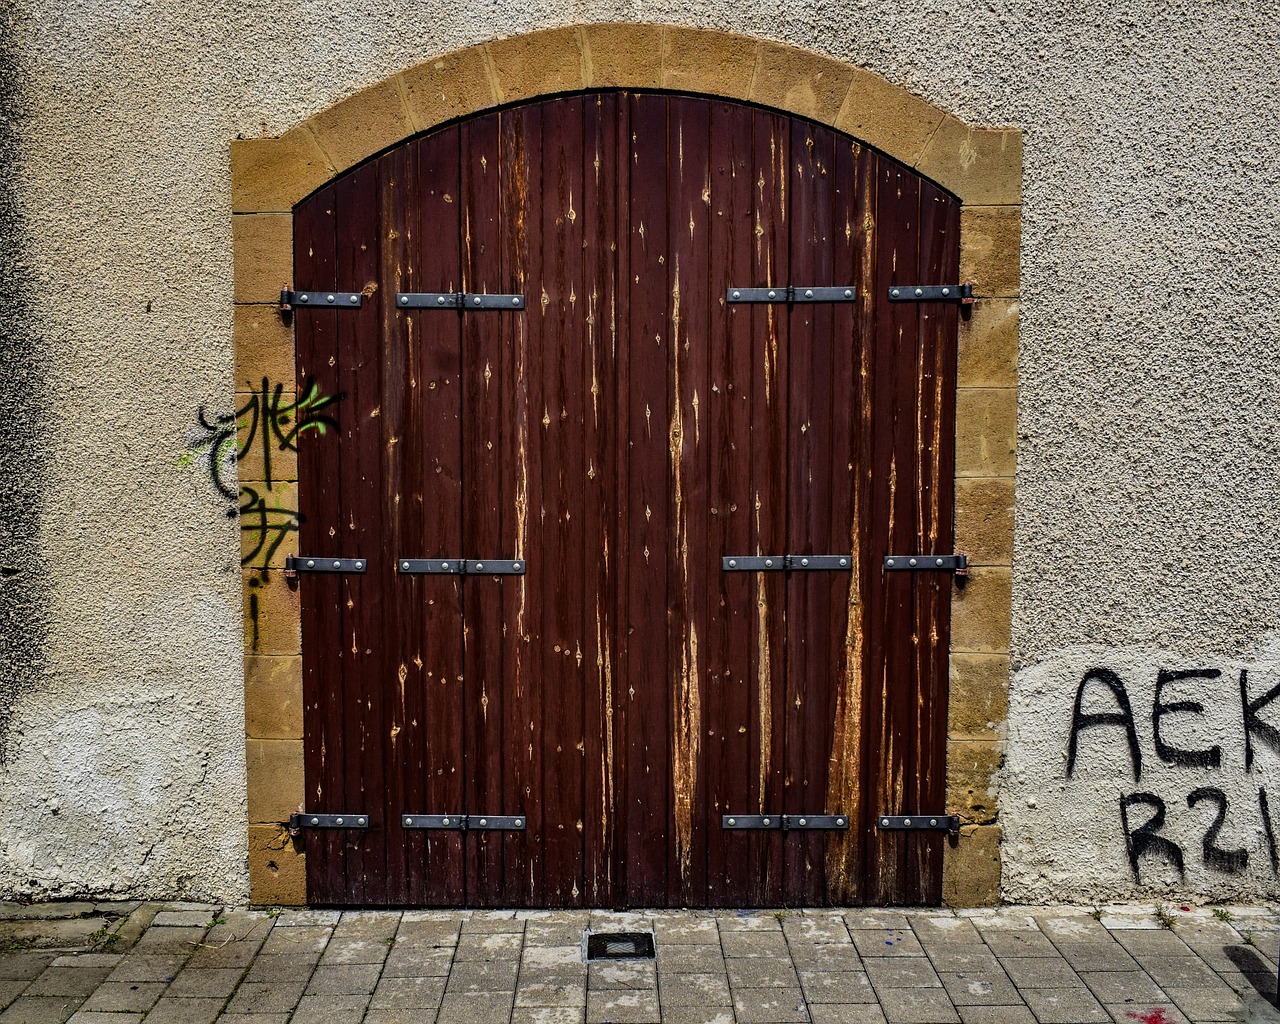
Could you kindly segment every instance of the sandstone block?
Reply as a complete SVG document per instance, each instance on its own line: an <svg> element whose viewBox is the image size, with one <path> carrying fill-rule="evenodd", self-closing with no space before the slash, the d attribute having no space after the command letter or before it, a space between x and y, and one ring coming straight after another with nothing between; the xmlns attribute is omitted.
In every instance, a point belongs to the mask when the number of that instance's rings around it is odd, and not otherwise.
<svg viewBox="0 0 1280 1024"><path fill-rule="evenodd" d="M967 126L951 116L946 116L930 139L916 167L918 171L960 197L964 203L974 205L1015 205L1021 203L1022 135L1018 129L984 129Z"/></svg>
<svg viewBox="0 0 1280 1024"><path fill-rule="evenodd" d="M405 105L416 129L422 131L454 118L491 107L497 103L493 82L482 47L471 47L449 53L417 65L402 73Z"/></svg>
<svg viewBox="0 0 1280 1024"><path fill-rule="evenodd" d="M949 740L947 744L947 788L946 807L948 813L959 814L964 824L987 824L995 821L997 814L998 774L1003 761L1003 742L987 740Z"/></svg>
<svg viewBox="0 0 1280 1024"><path fill-rule="evenodd" d="M656 87L662 84L663 30L662 26L637 24L595 24L582 27L582 33L586 86L596 88L621 87Z"/></svg>
<svg viewBox="0 0 1280 1024"><path fill-rule="evenodd" d="M298 810L305 797L303 743L298 740L248 739L246 746L248 785L248 811L250 824L287 822L290 815Z"/></svg>
<svg viewBox="0 0 1280 1024"><path fill-rule="evenodd" d="M510 102L551 93L578 90L584 88L581 43L577 28L559 28L494 41L486 44L485 48L494 79L498 102Z"/></svg>
<svg viewBox="0 0 1280 1024"><path fill-rule="evenodd" d="M306 901L305 853L301 851L285 829L277 825L249 825L249 855L250 899L254 904L294 906L304 905Z"/></svg>
<svg viewBox="0 0 1280 1024"><path fill-rule="evenodd" d="M1012 477L962 477L956 481L955 510L955 549L968 555L971 565L1011 565L1014 521L1014 481Z"/></svg>
<svg viewBox="0 0 1280 1024"><path fill-rule="evenodd" d="M955 738L965 737L992 740L997 738L995 731L1003 724L1007 716L1009 681L1009 658L1003 655L956 653L950 656L948 715L948 735Z"/></svg>
<svg viewBox="0 0 1280 1024"><path fill-rule="evenodd" d="M264 376L270 388L282 383L287 394L294 392L294 337L292 327L285 322L275 304L235 305L233 316L233 340L235 352L235 390L240 393L261 390Z"/></svg>
<svg viewBox="0 0 1280 1024"><path fill-rule="evenodd" d="M1009 644L1011 609L1011 569L1003 567L976 568L969 572L963 588L955 590L952 601L951 651L963 653L1007 653Z"/></svg>
<svg viewBox="0 0 1280 1024"><path fill-rule="evenodd" d="M961 212L961 239L960 272L962 280L974 282L976 295L993 297L1017 297L1020 287L1020 240L1021 206L965 206Z"/></svg>
<svg viewBox="0 0 1280 1024"><path fill-rule="evenodd" d="M703 30L670 28L665 34L663 56L663 84L666 89L740 98L749 97L759 41L747 37Z"/></svg>
<svg viewBox="0 0 1280 1024"><path fill-rule="evenodd" d="M1012 387L1017 385L1018 359L1018 332L1020 305L1016 300L978 299L971 309L970 315L960 320L958 362L958 386L963 387Z"/></svg>
<svg viewBox="0 0 1280 1024"><path fill-rule="evenodd" d="M299 595L296 585L292 586L280 570L257 571L245 569L242 573L242 584L246 654L273 655L299 654L301 650Z"/></svg>
<svg viewBox="0 0 1280 1024"><path fill-rule="evenodd" d="M235 140L231 142L231 170L232 208L235 213L260 212L291 212L293 205L332 178L334 173L309 130L300 126L277 138Z"/></svg>
<svg viewBox="0 0 1280 1024"><path fill-rule="evenodd" d="M395 76L367 88L343 101L316 114L303 124L311 133L331 166L339 173L414 133L414 126L403 97L399 76Z"/></svg>
<svg viewBox="0 0 1280 1024"><path fill-rule="evenodd" d="M953 907L973 907L997 905L1000 901L1001 866L1000 861L1001 828L997 825L962 827L960 836L953 846L950 842L944 849L943 868L943 904Z"/></svg>
<svg viewBox="0 0 1280 1024"><path fill-rule="evenodd" d="M280 213L236 214L232 219L234 278L234 300L239 303L278 303L281 289L293 279L292 215Z"/></svg>
<svg viewBox="0 0 1280 1024"><path fill-rule="evenodd" d="M885 152L910 166L915 165L931 136L945 115L926 101L870 72L860 69L853 69L850 87L835 122L835 127Z"/></svg>
<svg viewBox="0 0 1280 1024"><path fill-rule="evenodd" d="M1013 476L1016 469L1017 417L1017 390L1013 388L962 388L957 391L956 424L956 476Z"/></svg>
<svg viewBox="0 0 1280 1024"><path fill-rule="evenodd" d="M854 71L849 65L797 48L770 43L760 43L750 97L755 102L778 108L828 124L836 119L848 94Z"/></svg>
<svg viewBox="0 0 1280 1024"><path fill-rule="evenodd" d="M303 698L302 665L301 656L275 656L251 655L244 658L246 715L246 735L251 738L272 739L301 739L303 735Z"/></svg>

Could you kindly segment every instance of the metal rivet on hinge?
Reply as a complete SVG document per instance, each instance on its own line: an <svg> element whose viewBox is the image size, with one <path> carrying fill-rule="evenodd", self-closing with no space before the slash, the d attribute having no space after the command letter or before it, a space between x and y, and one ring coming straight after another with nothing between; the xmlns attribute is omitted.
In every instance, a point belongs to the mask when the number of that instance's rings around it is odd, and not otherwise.
<svg viewBox="0 0 1280 1024"><path fill-rule="evenodd" d="M840 558L839 562L840 566L844 567L845 566L847 565L847 559L845 558Z"/></svg>
<svg viewBox="0 0 1280 1024"><path fill-rule="evenodd" d="M311 820L311 824L314 825L318 825L319 823L319 819L315 817L314 816Z"/></svg>
<svg viewBox="0 0 1280 1024"><path fill-rule="evenodd" d="M904 826L910 827L911 823L911 819L909 818L905 818L903 822Z"/></svg>
<svg viewBox="0 0 1280 1024"><path fill-rule="evenodd" d="M341 561L336 559L333 563L333 568L337 569L341 567Z"/></svg>
<svg viewBox="0 0 1280 1024"><path fill-rule="evenodd" d="M473 299L473 305L479 306L482 302L481 296L475 296Z"/></svg>
<svg viewBox="0 0 1280 1024"><path fill-rule="evenodd" d="M895 288L891 290L891 295L894 297L900 297L900 289ZM885 823L887 824L887 819Z"/></svg>
<svg viewBox="0 0 1280 1024"><path fill-rule="evenodd" d="M308 560L307 562L307 566L310 567L314 567L315 565L315 561L313 560Z"/></svg>
<svg viewBox="0 0 1280 1024"><path fill-rule="evenodd" d="M845 824L845 819L841 817L837 817L836 822L837 825L842 826Z"/></svg>
<svg viewBox="0 0 1280 1024"><path fill-rule="evenodd" d="M516 818L513 824L517 827L521 827L523 824L522 819Z"/></svg>
<svg viewBox="0 0 1280 1024"><path fill-rule="evenodd" d="M949 288L944 286L941 290L941 294L945 297L945 296L949 296L950 292Z"/></svg>
<svg viewBox="0 0 1280 1024"><path fill-rule="evenodd" d="M512 304L515 306L519 306L521 300L519 296L512 296Z"/></svg>
<svg viewBox="0 0 1280 1024"><path fill-rule="evenodd" d="M888 818L881 818L881 825L887 827L890 823Z"/></svg>
<svg viewBox="0 0 1280 1024"><path fill-rule="evenodd" d="M305 293L300 296L300 301L305 303L309 300L309 296Z"/></svg>
<svg viewBox="0 0 1280 1024"><path fill-rule="evenodd" d="M401 565L401 569L408 570L410 567L410 563L407 561L403 561Z"/></svg>
<svg viewBox="0 0 1280 1024"><path fill-rule="evenodd" d="M512 566L513 570L518 572L521 568L521 564L518 562L514 562Z"/></svg>
<svg viewBox="0 0 1280 1024"><path fill-rule="evenodd" d="M363 563L359 560L355 562L355 569L359 569L363 568Z"/></svg>
<svg viewBox="0 0 1280 1024"><path fill-rule="evenodd" d="M335 302L335 296L332 294L328 294L326 297L326 301L331 304Z"/></svg>
<svg viewBox="0 0 1280 1024"><path fill-rule="evenodd" d="M352 304L356 304L358 301L358 296L354 294L349 296L349 300Z"/></svg>
<svg viewBox="0 0 1280 1024"><path fill-rule="evenodd" d="M765 562L766 567L772 567L773 561L772 563L772 559L766 559Z"/></svg>
<svg viewBox="0 0 1280 1024"><path fill-rule="evenodd" d="M336 824L341 825L344 823L344 819L341 817L337 817L335 820Z"/></svg>
<svg viewBox="0 0 1280 1024"><path fill-rule="evenodd" d="M809 562L807 558L802 558L801 561L801 565L804 566L808 566Z"/></svg>
<svg viewBox="0 0 1280 1024"><path fill-rule="evenodd" d="M844 292L844 296L847 298L853 298L853 291L850 289L846 289Z"/></svg>
<svg viewBox="0 0 1280 1024"><path fill-rule="evenodd" d="M741 292L736 290L733 293L733 299L737 299L741 297Z"/></svg>
<svg viewBox="0 0 1280 1024"><path fill-rule="evenodd" d="M762 822L765 826L770 824L770 818L766 817L762 818Z"/></svg>
<svg viewBox="0 0 1280 1024"><path fill-rule="evenodd" d="M938 558L937 560L936 558L936 565L940 567L944 565L944 561L942 558Z"/></svg>
<svg viewBox="0 0 1280 1024"><path fill-rule="evenodd" d="M403 820L403 824L406 826L411 826L413 823L413 819L410 817L405 817Z"/></svg>
<svg viewBox="0 0 1280 1024"><path fill-rule="evenodd" d="M939 823L937 823L937 819L930 819L930 826L935 826Z"/></svg>
<svg viewBox="0 0 1280 1024"><path fill-rule="evenodd" d="M776 297L776 292L773 290L769 290L768 293L768 298L772 298Z"/></svg>
<svg viewBox="0 0 1280 1024"><path fill-rule="evenodd" d="M479 823L482 827L487 825L487 819L483 818L481 818Z"/></svg>
<svg viewBox="0 0 1280 1024"><path fill-rule="evenodd" d="M478 571L483 569L483 564L478 562L477 561L476 568Z"/></svg>
<svg viewBox="0 0 1280 1024"><path fill-rule="evenodd" d="M807 823L805 818L800 818L798 823L802 826L806 825Z"/></svg>
<svg viewBox="0 0 1280 1024"><path fill-rule="evenodd" d="M728 819L728 823L731 827L732 826L736 825L736 819L734 818L730 818Z"/></svg>
<svg viewBox="0 0 1280 1024"><path fill-rule="evenodd" d="M409 301L408 295L403 295L399 298L402 305L407 305Z"/></svg>
<svg viewBox="0 0 1280 1024"><path fill-rule="evenodd" d="M444 305L446 300L444 296L442 295L437 297L437 305Z"/></svg>
<svg viewBox="0 0 1280 1024"><path fill-rule="evenodd" d="M810 289L806 290L805 295L808 299L813 297L813 290Z"/></svg>
<svg viewBox="0 0 1280 1024"><path fill-rule="evenodd" d="M440 565L443 570L448 570L449 568L449 564L448 562L444 562Z"/></svg>
<svg viewBox="0 0 1280 1024"><path fill-rule="evenodd" d="M886 564L888 567L892 567L895 565L895 561L892 557L886 560Z"/></svg>
<svg viewBox="0 0 1280 1024"><path fill-rule="evenodd" d="M361 817L357 819L359 825L363 825L366 823L366 819L362 817Z"/></svg>
<svg viewBox="0 0 1280 1024"><path fill-rule="evenodd" d="M915 291L915 295L918 297L923 296L923 289L917 288Z"/></svg>
<svg viewBox="0 0 1280 1024"><path fill-rule="evenodd" d="M912 566L916 566L917 564L917 559L913 558L909 559L909 565Z"/></svg>
<svg viewBox="0 0 1280 1024"><path fill-rule="evenodd" d="M736 568L736 560L731 559L727 562L730 568Z"/></svg>
<svg viewBox="0 0 1280 1024"><path fill-rule="evenodd" d="M449 825L451 820L447 817L443 817L442 820L442 824L445 825Z"/></svg>

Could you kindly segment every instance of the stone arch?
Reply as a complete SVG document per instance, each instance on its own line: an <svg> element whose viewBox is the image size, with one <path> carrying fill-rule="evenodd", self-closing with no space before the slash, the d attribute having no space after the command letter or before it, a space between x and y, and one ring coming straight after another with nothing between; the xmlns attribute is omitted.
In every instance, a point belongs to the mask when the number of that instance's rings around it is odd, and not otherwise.
<svg viewBox="0 0 1280 1024"><path fill-rule="evenodd" d="M965 587L953 590L951 668L947 761L947 812L962 816L961 836L947 851L944 898L953 905L974 905L999 899L999 830L993 780L1002 757L1001 727L1007 705L1015 455L1022 133L1016 128L975 128L867 70L777 42L713 30L635 23L597 23L534 32L451 51L386 78L314 115L281 136L231 142L236 392L254 393L267 381L293 388L293 332L275 311L281 289L293 276L292 208L299 200L378 152L444 123L512 102L558 93L611 88L659 89L719 96L768 106L831 126L880 150L954 193L961 201L961 279L973 282L977 300L961 324L958 367L955 531L957 549L971 556ZM296 593L282 577L288 538L264 561L254 559L243 567L251 897L258 903L304 903L306 895L302 857L282 825L302 801L301 651ZM280 459L269 482L284 508L297 491ZM259 471L247 462L240 467L241 484L260 487Z"/></svg>

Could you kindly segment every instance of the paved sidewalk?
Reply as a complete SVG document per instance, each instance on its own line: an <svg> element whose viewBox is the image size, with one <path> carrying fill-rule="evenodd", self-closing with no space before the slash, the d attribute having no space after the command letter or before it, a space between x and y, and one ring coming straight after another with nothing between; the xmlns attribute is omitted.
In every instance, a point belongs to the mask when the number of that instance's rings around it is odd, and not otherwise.
<svg viewBox="0 0 1280 1024"><path fill-rule="evenodd" d="M66 904L45 908L0 907L0 1024L215 1024L644 1024L661 1021L671 1024L944 1024L1052 1024L1280 1021L1273 1007L1280 911L1267 908L1007 908L979 911L806 911L602 913L595 912L261 911L178 904ZM657 961L584 962L582 937L585 930L654 932Z"/></svg>

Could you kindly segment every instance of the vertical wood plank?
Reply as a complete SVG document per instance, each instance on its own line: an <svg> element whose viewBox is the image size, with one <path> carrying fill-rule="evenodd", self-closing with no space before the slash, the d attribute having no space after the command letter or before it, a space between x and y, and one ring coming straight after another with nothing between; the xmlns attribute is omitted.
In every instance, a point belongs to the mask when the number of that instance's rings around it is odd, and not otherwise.
<svg viewBox="0 0 1280 1024"><path fill-rule="evenodd" d="M305 810L327 813L346 811L344 791L342 689L344 659L341 646L333 640L342 634L341 585L339 577L320 574L298 580L303 652ZM300 431L298 438L299 510L299 550L303 553L338 557L348 553L338 532L342 517L340 486L341 432ZM333 186L320 191L298 207L294 219L295 248L294 263L295 283L304 288L336 286L336 243ZM295 314L296 363L299 395L341 396L336 310L306 310ZM308 899L318 903L340 902L346 889L345 843L338 832L319 831L306 834ZM331 415L341 424L344 413L340 400Z"/></svg>

